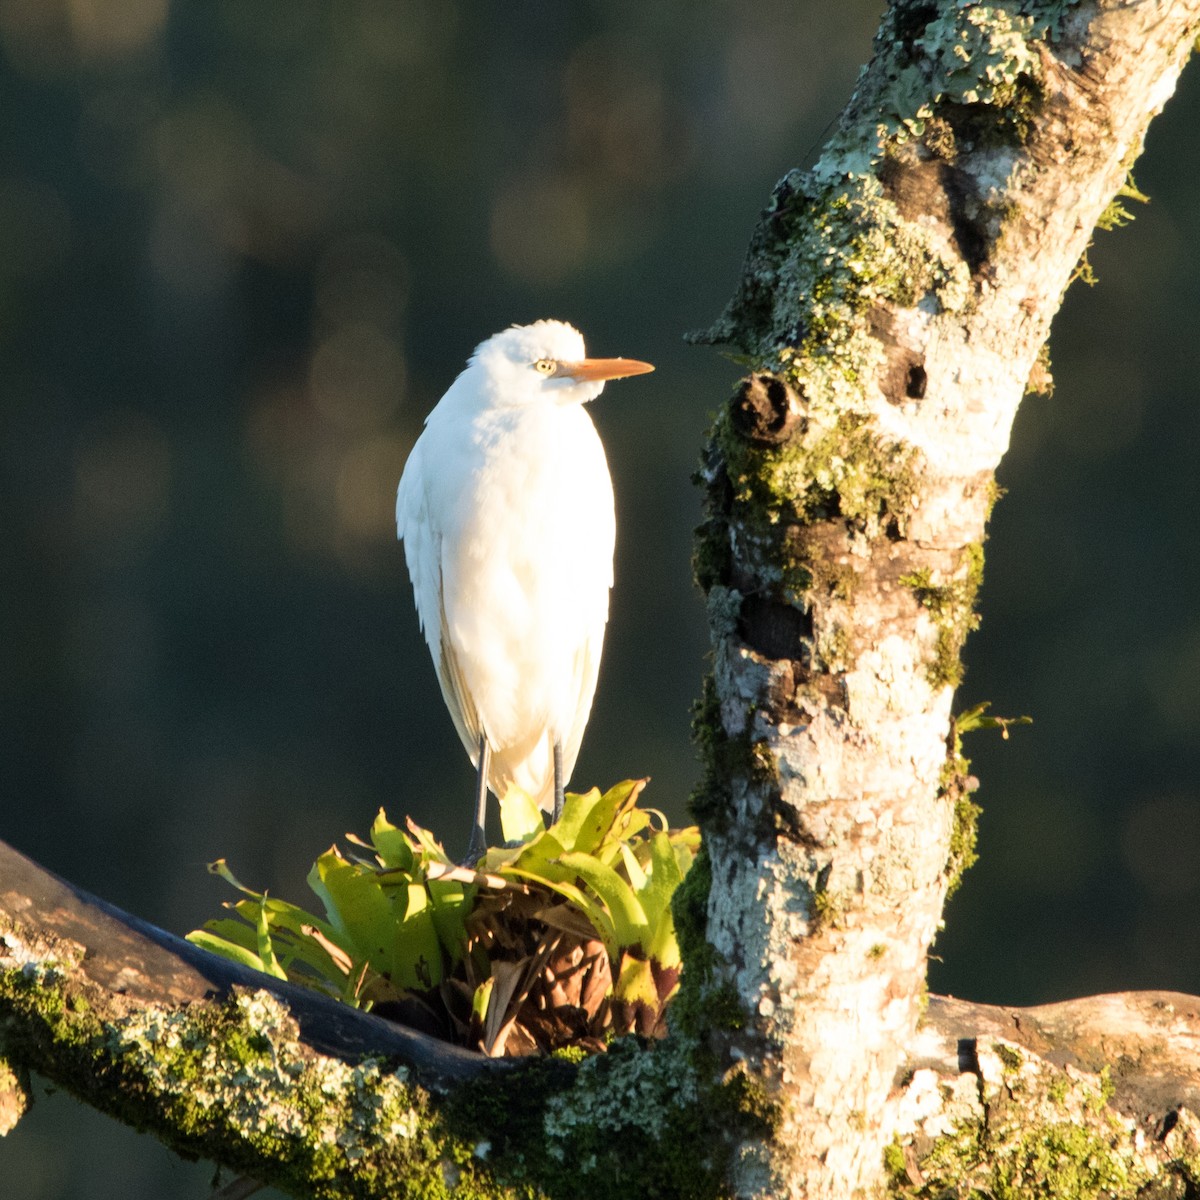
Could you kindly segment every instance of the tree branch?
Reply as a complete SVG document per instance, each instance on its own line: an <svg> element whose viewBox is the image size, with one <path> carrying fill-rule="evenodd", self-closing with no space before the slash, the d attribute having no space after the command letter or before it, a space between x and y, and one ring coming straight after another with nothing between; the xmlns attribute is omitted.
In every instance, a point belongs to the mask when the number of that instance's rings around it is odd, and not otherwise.
<svg viewBox="0 0 1200 1200"><path fill-rule="evenodd" d="M464 1184L468 1176L481 1195L504 1195L527 1179L544 1195L577 1196L580 1139L608 1145L613 1156L588 1194L598 1196L647 1185L667 1151L651 1135L654 1122L713 1120L718 1110L699 1101L677 1056L658 1060L630 1042L625 1052L595 1059L590 1077L563 1063L497 1061L450 1046L209 954L67 884L0 842L0 1050L24 1072L36 1069L95 1107L157 1135L183 1153L204 1156L304 1196L394 1196ZM1139 1171L1164 1171L1181 1157L1162 1130L1181 1143L1197 1131L1191 1112L1200 1111L1200 997L1141 992L1032 1008L1003 1008L933 997L889 1106L913 1178L929 1179L918 1164L930 1155L937 1121L984 1121L988 1066L1001 1063L997 1045L1026 1053L1026 1076L1036 1068L1045 1090L1084 1087L1100 1094L1099 1072L1112 1068L1113 1107L1144 1132ZM710 1195L716 1179L692 1139L673 1158L670 1196ZM647 1082L660 1089L652 1114L645 1106ZM716 1122L700 1131L710 1140L722 1132ZM978 1102L964 1111L964 1093Z"/></svg>
<svg viewBox="0 0 1200 1200"><path fill-rule="evenodd" d="M735 1103L718 1087L703 1088L692 1067L695 1044L679 1037L645 1046L631 1037L578 1066L559 1059L494 1060L447 1044L209 954L64 882L0 842L0 1134L19 1119L22 1078L36 1070L86 1103L158 1138L187 1157L203 1157L300 1197L375 1200L467 1193L473 1196L577 1196L584 1175L590 1197L626 1197L646 1188L650 1194L697 1197L716 1194L724 1164L720 1138Z"/></svg>
<svg viewBox="0 0 1200 1200"><path fill-rule="evenodd" d="M1148 122L1168 98L1200 28L1200 0L976 3L893 0L876 37L875 53L817 166L782 179L753 237L736 296L703 340L734 344L752 369L712 428L705 461L708 517L698 536L697 575L706 591L715 665L698 725L709 768L698 804L712 887L693 897L694 940L714 950L689 980L734 1020L715 1026L709 1043L726 1069L749 1069L776 1108L768 1136L739 1145L731 1182L737 1195L843 1199L878 1185L882 1152L892 1135L885 1098L918 1022L928 952L949 893L974 855L973 783L950 712L982 575L986 520L997 495L994 474L1054 315L1097 222L1139 153Z"/></svg>
<svg viewBox="0 0 1200 1200"><path fill-rule="evenodd" d="M175 1006L227 1000L236 987L268 991L284 1002L297 1024L301 1040L315 1052L353 1063L368 1055L385 1057L412 1070L425 1086L438 1089L512 1066L504 1060L492 1059L370 1015L335 1000L210 953L121 910L50 873L0 841L0 928L23 931L64 960L77 961L77 980L132 1006Z"/></svg>

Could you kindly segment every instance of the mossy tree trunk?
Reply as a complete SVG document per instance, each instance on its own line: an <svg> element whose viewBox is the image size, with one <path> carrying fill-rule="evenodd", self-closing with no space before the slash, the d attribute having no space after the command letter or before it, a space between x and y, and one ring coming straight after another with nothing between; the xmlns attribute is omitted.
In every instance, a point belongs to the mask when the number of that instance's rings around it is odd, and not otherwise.
<svg viewBox="0 0 1200 1200"><path fill-rule="evenodd" d="M816 168L782 180L754 238L738 294L706 339L739 347L750 371L715 425L706 455L707 516L696 555L713 631L714 667L696 723L708 770L696 803L706 845L676 904L687 966L668 1041L646 1048L628 1039L576 1068L554 1060L508 1069L457 1054L209 956L114 912L0 848L0 1133L19 1118L30 1068L188 1153L208 1156L304 1196L707 1196L845 1198L891 1189L916 1196L972 1187L986 1194L1101 1195L1200 1195L1200 1002L1184 996L1115 997L1017 1013L934 1000L919 1034L927 955L947 893L973 854L973 806L951 710L963 642L971 627L994 474L1027 382L1046 375L1038 359L1060 298L1200 31L1200 0L995 0L893 0L857 91Z"/></svg>
<svg viewBox="0 0 1200 1200"><path fill-rule="evenodd" d="M708 858L706 993L741 1016L711 1038L725 1068L757 1076L777 1111L770 1133L741 1144L731 1181L738 1196L849 1197L874 1183L896 1120L887 1098L923 1007L926 959L948 892L972 857L974 808L951 714L963 643L972 626L996 471L1022 394L1047 374L1039 357L1062 296L1191 50L1200 22L1198 1L966 3L894 0L883 20L873 58L816 167L781 180L754 236L738 292L723 317L697 340L732 345L751 369L713 427L706 457L707 519L699 534L698 573L707 598L715 665L698 723L709 766L699 805Z"/></svg>

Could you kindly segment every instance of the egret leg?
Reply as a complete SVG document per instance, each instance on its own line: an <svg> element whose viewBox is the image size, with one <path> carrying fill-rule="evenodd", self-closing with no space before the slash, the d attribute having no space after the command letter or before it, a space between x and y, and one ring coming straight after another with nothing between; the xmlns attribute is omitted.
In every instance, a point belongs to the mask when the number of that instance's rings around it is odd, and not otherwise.
<svg viewBox="0 0 1200 1200"><path fill-rule="evenodd" d="M466 856L460 865L474 867L487 850L484 825L485 821L488 787L487 782L490 760L490 748L485 735L481 735L479 745L477 782L475 800L474 819Z"/></svg>
<svg viewBox="0 0 1200 1200"><path fill-rule="evenodd" d="M561 817L564 804L565 786L563 767L563 756L561 740L556 739L553 748L554 794L554 805L552 823L557 823Z"/></svg>

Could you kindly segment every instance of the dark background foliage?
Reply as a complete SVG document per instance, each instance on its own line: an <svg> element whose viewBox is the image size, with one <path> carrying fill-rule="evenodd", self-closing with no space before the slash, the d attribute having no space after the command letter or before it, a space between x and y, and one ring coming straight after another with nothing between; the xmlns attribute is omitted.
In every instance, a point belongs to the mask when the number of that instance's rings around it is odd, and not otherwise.
<svg viewBox="0 0 1200 1200"><path fill-rule="evenodd" d="M748 235L776 177L811 158L869 52L880 0L684 0L506 4L396 0L171 3L167 0L0 0L0 835L66 877L180 933L214 914L225 893L203 864L225 854L245 880L302 902L307 864L344 830L365 830L379 805L433 825L456 848L465 836L471 773L446 717L417 627L391 517L395 483L422 419L478 341L510 323L554 315L579 324L595 352L650 358L658 374L611 388L594 408L617 480L619 533L616 595L599 695L575 784L652 775L648 801L681 820L696 773L687 711L704 669L706 634L688 563L699 503L689 481L708 419L738 376L734 365L680 337L714 318L732 290ZM959 995L1018 1004L1125 987L1200 989L1200 684L1200 566L1190 520L1197 506L1200 212L1196 176L1200 78L1193 71L1153 132L1136 181L1153 199L1129 229L1099 236L1091 256L1102 285L1072 288L1052 341L1057 393L1025 403L1000 480L1010 491L993 518L982 613L959 706L990 698L997 713L1036 718L1008 741L978 733L968 747L983 783L982 859L951 906L931 984ZM46 1098L0 1149L1 1192L18 1200L205 1195L211 1167L190 1165L60 1097Z"/></svg>

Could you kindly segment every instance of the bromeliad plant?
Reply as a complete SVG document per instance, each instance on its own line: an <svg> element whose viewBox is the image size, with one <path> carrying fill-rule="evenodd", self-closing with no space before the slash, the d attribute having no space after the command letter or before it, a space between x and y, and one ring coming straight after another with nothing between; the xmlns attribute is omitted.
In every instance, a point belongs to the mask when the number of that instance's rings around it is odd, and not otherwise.
<svg viewBox="0 0 1200 1200"><path fill-rule="evenodd" d="M307 879L325 911L323 917L241 885L222 860L209 867L244 894L227 906L235 913L188 935L195 944L275 976L314 987L346 1001L496 1056L545 1052L568 1045L599 1050L611 1036L634 1031L653 1037L665 1032L664 1011L677 986L680 964L670 900L689 868L700 840L696 828L670 830L661 815L637 806L644 779L567 797L560 822L547 829L534 802L518 791L500 805L505 846L490 849L476 870L454 864L429 832L409 821L404 831L379 812L367 842L348 834L353 849L345 855L335 846L318 858Z"/></svg>

